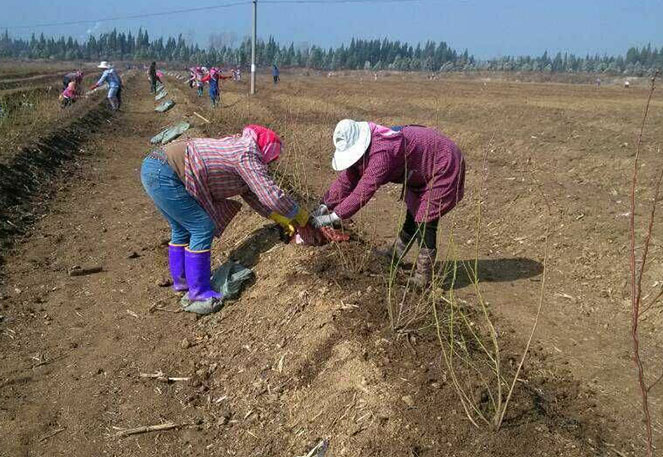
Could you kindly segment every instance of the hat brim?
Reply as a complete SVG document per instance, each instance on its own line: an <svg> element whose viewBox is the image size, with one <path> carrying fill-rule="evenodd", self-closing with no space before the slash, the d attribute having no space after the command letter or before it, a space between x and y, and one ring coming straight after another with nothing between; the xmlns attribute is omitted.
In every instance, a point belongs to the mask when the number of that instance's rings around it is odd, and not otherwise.
<svg viewBox="0 0 663 457"><path fill-rule="evenodd" d="M332 168L336 171L342 171L348 169L358 161L364 154L370 145L371 139L371 131L368 122L357 122L359 130L359 138L350 148L343 150L336 149L332 162Z"/></svg>
<svg viewBox="0 0 663 457"><path fill-rule="evenodd" d="M111 67L108 65L103 65L99 64L97 68L102 69L107 69Z"/></svg>

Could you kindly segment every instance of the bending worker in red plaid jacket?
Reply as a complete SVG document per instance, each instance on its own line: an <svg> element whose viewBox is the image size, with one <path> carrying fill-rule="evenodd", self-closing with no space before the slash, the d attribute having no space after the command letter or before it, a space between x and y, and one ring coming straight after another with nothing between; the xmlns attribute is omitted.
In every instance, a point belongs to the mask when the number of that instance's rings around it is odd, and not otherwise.
<svg viewBox="0 0 663 457"><path fill-rule="evenodd" d="M238 195L262 216L271 218L292 233L295 225L302 227L308 223L309 214L279 188L269 174L267 164L279 157L282 149L282 143L276 132L258 125L245 126L241 135L218 138L200 138L177 142L151 152L143 161L141 177L144 188L171 226L171 240L169 246L169 263L175 291L187 291L191 305L185 309L204 315L219 309L222 295L211 289L211 256L210 252L213 236L220 236L241 207L240 203L229 198Z"/></svg>

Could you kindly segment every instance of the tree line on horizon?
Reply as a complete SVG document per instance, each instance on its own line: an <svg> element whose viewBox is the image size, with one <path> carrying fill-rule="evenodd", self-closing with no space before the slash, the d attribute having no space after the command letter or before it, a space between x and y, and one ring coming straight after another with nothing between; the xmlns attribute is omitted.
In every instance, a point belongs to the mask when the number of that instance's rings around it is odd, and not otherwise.
<svg viewBox="0 0 663 457"><path fill-rule="evenodd" d="M643 76L663 67L663 49L650 46L631 47L624 56L593 55L579 56L567 53L552 55L547 52L540 56L508 56L486 59L477 59L466 50L462 52L452 49L447 43L430 41L414 45L396 40L382 39L352 39L349 45L326 48L305 44L280 45L272 36L267 41L258 40L256 47L257 66L268 66L274 64L285 67L299 67L330 71L341 70L384 70L441 72L460 71L507 71L561 73L566 72L587 72ZM186 41L183 36L151 39L147 31L139 29L138 34L119 32L115 30L97 36L91 35L83 42L71 37L47 37L33 34L30 39L11 37L7 30L0 37L0 58L46 59L55 60L106 60L139 61L154 60L186 65L213 65L246 66L250 64L251 42L247 37L238 44L212 45L206 49Z"/></svg>

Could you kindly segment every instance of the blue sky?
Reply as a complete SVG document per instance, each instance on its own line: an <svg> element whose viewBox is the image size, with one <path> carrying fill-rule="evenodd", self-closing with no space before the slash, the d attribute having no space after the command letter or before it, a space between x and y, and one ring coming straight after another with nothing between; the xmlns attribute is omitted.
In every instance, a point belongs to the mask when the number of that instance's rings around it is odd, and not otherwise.
<svg viewBox="0 0 663 457"><path fill-rule="evenodd" d="M629 46L639 46L650 42L656 46L663 46L663 0L424 0L410 3L259 4L258 29L262 38L272 35L282 42L306 43L327 46L348 42L351 37L399 39L413 43L429 39L447 42L456 49L467 49L479 58L506 55L540 54L544 51L557 52L623 54ZM160 17L30 29L10 28L10 34L29 35L32 31L58 35L63 34L83 38L89 33L98 33L114 28L136 31L141 26L149 31L151 36L182 34L206 47L210 33L224 34L240 39L251 32L251 5L243 5L230 8ZM63 3L51 0L0 0L0 27L94 19L230 3L236 0L202 0L195 2L176 0L122 0Z"/></svg>

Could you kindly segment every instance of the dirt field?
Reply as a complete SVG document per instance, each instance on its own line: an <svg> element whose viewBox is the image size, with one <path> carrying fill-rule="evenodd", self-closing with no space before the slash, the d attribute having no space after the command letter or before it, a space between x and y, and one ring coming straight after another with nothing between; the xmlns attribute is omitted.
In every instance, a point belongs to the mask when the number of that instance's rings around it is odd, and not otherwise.
<svg viewBox="0 0 663 457"><path fill-rule="evenodd" d="M642 428L629 340L627 237L628 190L636 136L647 89L473 80L438 80L387 78L285 76L276 88L261 78L259 96L248 99L246 83L226 83L222 89L222 108L215 110L171 74L166 85L177 107L159 115L143 75L128 82L123 111L112 117L102 107L63 160L43 165L61 170L39 179L8 165L7 176L21 175L2 190L12 224L23 225L2 235L12 249L4 249L0 311L0 456L65 455L173 455L304 456L320 439L329 439L328 456L402 456L643 455ZM504 426L497 432L473 427L465 416L442 355L425 297L407 293L402 314L389 318L387 270L371 255L371 248L394 239L403 210L399 187L386 188L352 221L352 242L317 248L281 244L273 227L245 208L214 247L215 263L231 257L254 269L257 278L240 298L215 315L199 319L177 311L177 296L159 284L167 273L168 228L142 190L137 172L151 136L170 123L184 119L194 124L189 136L233 134L248 122L263 122L282 132L287 148L276 172L312 206L331 181L331 133L336 122L345 117L376 120L387 125L411 123L435 126L457 141L469 161L465 201L440 224L441 259L473 260L478 256L479 285L498 331L506 375L512 374L534 319L542 277L544 238L550 234L544 307L531 354L520 377ZM661 161L658 149L663 139L663 99L656 93L646 133L639 198L643 214L651 198L651 182ZM647 314L643 339L652 376L663 366L657 357L662 345L660 307ZM470 278L460 275L452 290L474 319L478 296ZM660 286L661 227L654 233L653 266L645 275L646 290ZM172 422L178 429L119 438L118 430ZM27 200L6 197L23 192L22 185L30 188L31 217L11 219L12 204L25 211ZM660 439L662 384L651 390L657 443ZM74 266L103 266L101 273L73 278L66 273ZM168 376L190 377L190 381L165 383L139 375L161 371ZM477 224L477 203L481 195L482 221ZM477 403L486 394L476 383ZM458 373L471 384L472 371ZM206 125L194 111L213 121ZM0 157L14 157L6 148Z"/></svg>

